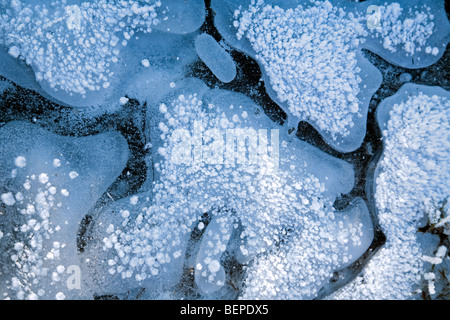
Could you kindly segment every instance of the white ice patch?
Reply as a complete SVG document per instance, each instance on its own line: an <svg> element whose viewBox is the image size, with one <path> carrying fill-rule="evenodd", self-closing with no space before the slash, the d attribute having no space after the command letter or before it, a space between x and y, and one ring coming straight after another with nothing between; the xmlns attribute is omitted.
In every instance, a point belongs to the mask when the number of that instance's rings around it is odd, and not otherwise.
<svg viewBox="0 0 450 320"><path fill-rule="evenodd" d="M81 138L66 137L51 133L33 124L12 121L0 128L0 140L4 142L0 146L0 165L1 179L12 190L1 195L1 201L7 205L5 214L1 213L1 234L9 235L8 240L0 243L1 252L15 252L0 258L0 290L2 298L21 299L52 299L65 297L71 299L92 297L88 287L83 285L77 290L71 290L65 282L73 273L69 267L80 266L79 255L77 248L77 235L80 222L107 188L119 175L125 166L128 158L128 149L125 139L119 134L112 132ZM68 163L82 169L84 174L73 180L69 176L69 168L55 168L52 163L56 156L64 158ZM6 173L16 166L17 154L21 154L27 163L17 171L17 175L13 177ZM29 292L41 292L37 295L30 295ZM67 268L67 272L61 272L63 267ZM65 197L70 192L71 197Z"/></svg>
<svg viewBox="0 0 450 320"><path fill-rule="evenodd" d="M131 81L130 74L136 74L150 69L150 62L157 67L162 63L172 64L156 52L156 59L147 58L153 51L153 46L146 36L150 34L161 34L168 37L192 33L202 25L205 17L205 9L203 0L174 1L170 0L144 2L134 0L130 0L111 3L107 0L93 1L86 1L79 5L67 6L65 1L57 0L50 5L44 2L30 4L23 2L14 10L8 2L0 4L0 10L3 14L0 23L0 44L7 48L0 50L1 61L0 68L2 75L24 87L35 90L47 97L78 107L95 107L101 111L120 108L118 101ZM24 68L21 62L15 60L16 55L31 67L33 73ZM185 54L174 58L183 62L188 58ZM148 68L138 68L142 60ZM153 74L152 77L161 82L159 75ZM178 45L184 46L179 40Z"/></svg>
<svg viewBox="0 0 450 320"><path fill-rule="evenodd" d="M446 182L450 173L450 96L448 92L438 87L429 87L406 83L395 95L384 100L377 108L377 119L383 131L384 152L375 172L375 197L380 225L387 238L386 244L369 262L360 276L333 296L338 299L412 299L425 271L424 260L434 264L440 259L437 255L431 256L424 253L436 249L439 242L435 235L422 234L417 231L428 211L439 206L450 195L450 185ZM430 258L422 259L424 254Z"/></svg>

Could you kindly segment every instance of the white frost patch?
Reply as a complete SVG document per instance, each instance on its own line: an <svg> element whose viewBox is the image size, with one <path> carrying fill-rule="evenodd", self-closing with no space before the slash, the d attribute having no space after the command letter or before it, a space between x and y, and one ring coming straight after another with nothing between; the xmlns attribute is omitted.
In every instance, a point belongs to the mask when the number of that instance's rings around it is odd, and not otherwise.
<svg viewBox="0 0 450 320"><path fill-rule="evenodd" d="M65 300L66 298L65 294L63 292L59 292L55 295L55 299L58 300Z"/></svg>
<svg viewBox="0 0 450 320"><path fill-rule="evenodd" d="M132 205L136 205L138 203L139 199L139 197L137 196L131 196L130 199L130 204Z"/></svg>
<svg viewBox="0 0 450 320"><path fill-rule="evenodd" d="M40 183L45 184L49 181L49 178L47 174L45 173L41 173L38 178Z"/></svg>
<svg viewBox="0 0 450 320"><path fill-rule="evenodd" d="M53 166L56 168L61 166L61 161L58 159L54 159L53 162Z"/></svg>
<svg viewBox="0 0 450 320"><path fill-rule="evenodd" d="M124 105L128 103L129 99L126 97L121 97L119 100L120 105Z"/></svg>
<svg viewBox="0 0 450 320"><path fill-rule="evenodd" d="M20 49L16 46L11 46L8 51L8 52L12 57L17 58L19 57L20 53Z"/></svg>

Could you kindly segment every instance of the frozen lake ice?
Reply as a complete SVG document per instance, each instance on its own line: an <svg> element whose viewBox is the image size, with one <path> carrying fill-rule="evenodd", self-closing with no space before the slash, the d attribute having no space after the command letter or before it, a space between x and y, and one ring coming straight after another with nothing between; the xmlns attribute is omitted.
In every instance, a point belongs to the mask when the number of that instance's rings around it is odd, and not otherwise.
<svg viewBox="0 0 450 320"><path fill-rule="evenodd" d="M449 51L450 27L444 1L330 1L230 0L20 1L0 1L0 287L0 299L88 300L93 299L299 300L304 299L448 299L449 245L450 151Z"/></svg>

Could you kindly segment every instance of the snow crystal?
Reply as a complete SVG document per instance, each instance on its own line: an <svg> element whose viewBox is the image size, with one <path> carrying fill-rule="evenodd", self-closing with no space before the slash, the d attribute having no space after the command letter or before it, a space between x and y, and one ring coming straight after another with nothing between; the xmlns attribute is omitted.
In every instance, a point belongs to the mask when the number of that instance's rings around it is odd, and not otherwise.
<svg viewBox="0 0 450 320"><path fill-rule="evenodd" d="M214 260L209 263L208 268L211 273L216 273L218 272L220 268L220 263L216 260Z"/></svg>
<svg viewBox="0 0 450 320"><path fill-rule="evenodd" d="M72 171L69 173L69 177L72 179L74 179L78 177L79 175L76 171Z"/></svg>
<svg viewBox="0 0 450 320"><path fill-rule="evenodd" d="M45 184L49 181L49 178L47 174L43 173L42 172L39 176L39 178L38 178L40 183Z"/></svg>
<svg viewBox="0 0 450 320"><path fill-rule="evenodd" d="M61 166L61 161L58 159L54 159L53 162L53 166L56 168Z"/></svg>
<svg viewBox="0 0 450 320"><path fill-rule="evenodd" d="M55 299L58 300L65 300L66 298L65 294L63 292L59 292L55 295Z"/></svg>
<svg viewBox="0 0 450 320"><path fill-rule="evenodd" d="M138 203L139 197L137 196L131 196L130 199L130 204L135 205Z"/></svg>
<svg viewBox="0 0 450 320"><path fill-rule="evenodd" d="M17 58L19 57L20 53L20 49L16 46L11 46L8 52L12 57Z"/></svg>

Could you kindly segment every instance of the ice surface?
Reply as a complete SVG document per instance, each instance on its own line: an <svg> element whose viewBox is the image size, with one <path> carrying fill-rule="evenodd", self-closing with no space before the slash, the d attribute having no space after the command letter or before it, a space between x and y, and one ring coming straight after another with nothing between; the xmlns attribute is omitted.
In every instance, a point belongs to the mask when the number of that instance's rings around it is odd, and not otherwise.
<svg viewBox="0 0 450 320"><path fill-rule="evenodd" d="M450 26L444 6L446 2L442 0L425 2L417 0L406 0L394 2L388 4L384 1L366 1L355 6L361 12L367 12L368 23L373 25L370 28L369 36L363 46L368 49L378 54L385 59L394 64L407 68L421 68L429 66L439 60L443 54L450 38Z"/></svg>
<svg viewBox="0 0 450 320"><path fill-rule="evenodd" d="M132 0L111 4L103 0L67 5L55 0L50 7L45 3L33 5L23 3L16 7L6 4L1 5L5 13L0 23L2 55L9 55L8 59L0 64L0 73L22 86L35 90L37 81L45 92L55 99L74 106L81 107L91 106L112 109L120 107L118 99L127 93L119 92L131 85L130 74L140 73L141 60L152 53L152 49L156 47L146 35L153 33L159 33L155 27L160 24L165 31L171 27L174 33L194 32L204 21L204 2L196 0L179 2L175 1L151 1L146 4ZM177 59L174 50L163 58L171 57L166 62L170 66L170 60ZM34 72L34 76L21 65L26 63ZM191 19L184 20L182 13ZM162 61L151 61L160 65ZM185 62L185 56L178 58ZM178 38L181 45L186 43ZM169 34L168 39L174 39Z"/></svg>
<svg viewBox="0 0 450 320"><path fill-rule="evenodd" d="M234 62L232 58L228 52L211 36L204 33L196 37L195 44L196 51L198 55L219 80L226 83L231 82L235 78L236 74L236 67Z"/></svg>
<svg viewBox="0 0 450 320"><path fill-rule="evenodd" d="M367 208L362 200L355 200L354 208L342 213L331 208L337 196L350 191L353 185L353 169L348 163L334 158L287 134L286 129L273 123L252 100L241 94L223 90L209 90L199 79L187 79L179 84L148 113L148 140L151 144L148 160L149 178L143 193L114 203L100 214L93 232L95 240L86 246L86 258L100 256L100 264L91 263L88 267L99 292L104 294L124 291L143 286L158 296L170 291L182 277L183 267L194 270L194 277L200 294L204 297L227 297L225 288L231 280L224 266L225 251L234 256L237 262L247 264L260 255L271 258L281 255L288 246L297 246L297 240L301 238L303 245L312 247L306 256L294 267L301 269L315 263L319 273L310 274L304 279L305 274L298 271L292 281L306 285L317 280L321 285L329 280L335 270L351 263L365 251L372 240L373 230ZM198 242L198 250L191 259L184 261L190 236L206 212L212 217ZM293 286L292 298L314 296L320 288L301 290L284 278L277 282L279 287ZM245 296L252 296L252 288L257 290L252 297L266 297L260 290L260 282L250 277L245 282ZM257 153L253 153L254 141L258 142ZM236 141L235 149L225 144ZM255 266L250 275L259 272ZM290 268L290 260L283 267ZM330 260L324 261L323 256L329 256Z"/></svg>
<svg viewBox="0 0 450 320"><path fill-rule="evenodd" d="M435 298L444 281L438 270L450 266L446 248L430 230L450 234L449 201L449 93L441 88L408 84L378 106L377 120L382 130L384 149L375 174L373 199L353 198L342 212L332 206L360 191L353 164L325 153L296 137L293 130L301 120L310 123L336 152L356 151L365 137L369 102L382 81L381 74L364 56L363 49L369 49L392 63L409 68L427 67L442 56L450 35L443 0L426 3L417 0L388 3L378 0L358 2L343 0L324 1L272 0L212 0L211 14L223 39L219 44L205 14L205 4L203 0L89 1L67 0L22 2L0 0L0 75L65 107L67 113L82 111L118 126L114 112L137 125L131 132L119 124L129 139L137 139L130 160L126 140L115 131L81 138L59 136L26 122L8 122L0 127L0 292L5 299L62 299L119 296L154 299L177 298L226 299L312 299L334 291L348 275L354 276L372 244L375 227L365 201L375 201L377 220L387 240L353 281L333 294L332 298L406 299L423 292ZM237 68L229 52L232 47L257 60L270 98L287 113L287 124L273 123L258 104L239 91L252 88L234 86ZM228 90L208 87L201 79L187 78L197 73L199 57ZM136 165L147 171L145 183L134 185L136 177ZM407 82L417 77L416 72L405 71L396 81ZM120 199L108 193L130 182L126 190ZM0 93L11 87L8 81L0 81ZM137 100L141 115L127 107Z"/></svg>
<svg viewBox="0 0 450 320"><path fill-rule="evenodd" d="M189 237L188 231L177 234L171 232L170 208L152 206L148 193L143 193L124 198L103 209L97 218L93 229L89 234L93 239L87 244L83 257L85 268L89 275L91 285L97 295L123 293L136 288L146 288L147 292L159 296L178 283L182 275L185 254Z"/></svg>
<svg viewBox="0 0 450 320"><path fill-rule="evenodd" d="M152 105L159 101L162 97L177 89L179 82L185 78L186 66L195 62L198 58L194 48L194 44L195 34L183 35L170 34L156 31L147 35L141 36L141 40L131 47L126 59L133 62L137 68L132 79L126 85L124 91L130 98L134 98ZM149 62L149 67L144 67L141 63L142 59L147 59Z"/></svg>
<svg viewBox="0 0 450 320"><path fill-rule="evenodd" d="M326 141L336 149L345 152L358 149L365 135L365 124L368 105L371 97L381 83L381 73L365 59L360 52L361 44L367 32L359 19L342 9L338 9L329 2L320 2L316 6L309 4L300 5L289 2L268 1L247 7L241 3L225 1L212 1L212 8L218 13L215 17L215 25L229 44L255 58L261 67L267 90L271 98L287 112L290 126L296 127L300 120L305 120L312 124L322 135Z"/></svg>
<svg viewBox="0 0 450 320"><path fill-rule="evenodd" d="M318 230L309 239L320 239L331 244L333 240L319 230L328 228L335 223L343 228L342 241L354 241L357 248L330 246L330 253L334 250L333 267L343 267L336 262L341 259L348 263L357 258L368 246L373 236L370 220L364 203L357 201L361 217L352 211L344 215L353 223L339 223L338 214L331 207L338 194L348 192L352 186L352 169L346 163L329 156L305 143L289 136L283 127L277 126L264 115L260 107L244 95L223 90L212 90L199 94L184 90L178 95L174 93L162 101L159 107L160 113L159 117L152 111L149 115L152 146L155 187L153 191L154 204L175 203L191 216L190 221L198 221L204 212L214 215L202 238L198 255L194 264L196 281L201 292L207 296L222 288L228 280L224 273L221 257L229 240L233 245L237 261L247 264L259 254L273 252L275 256L280 253L278 247L282 243L287 243L303 234L307 234L304 230ZM226 146L229 136L220 141L226 131L249 128L255 129L248 136L248 159L227 164L227 156L231 149ZM262 142L259 129L264 131L270 151L264 162L251 162L251 141ZM314 246L304 264L310 263L325 254L320 246ZM243 229L239 237L229 239L233 228L233 216ZM277 171L269 165L274 159L272 152L279 147L279 166ZM299 291L292 293L291 297L308 297L318 291ZM260 289L258 282L246 279L246 286ZM364 227L352 220L364 220ZM294 281L302 281L303 274L299 274ZM288 284L281 279L278 285L282 287ZM259 295L255 292L253 297L265 297L263 293ZM328 272L323 275L324 279L332 275ZM203 86L198 83L201 92L205 91ZM186 147L180 149L177 141ZM196 148L203 143L202 151ZM278 130L277 135L272 135L273 130ZM313 164L321 162L320 168ZM175 226L171 231L177 233ZM319 263L318 270L324 266Z"/></svg>
<svg viewBox="0 0 450 320"><path fill-rule="evenodd" d="M203 0L185 0L181 1L177 0L164 0L160 2L163 4L156 10L158 16L162 17L154 27L157 30L179 34L184 34L193 32L200 28L204 21L206 13L205 10L205 5Z"/></svg>
<svg viewBox="0 0 450 320"><path fill-rule="evenodd" d="M288 243L283 243L278 250L270 252L257 258L247 271L248 275L242 296L243 299L313 299L322 287L326 288L329 283L334 271L342 269L358 259L370 245L373 239L373 226L366 205L362 199L356 198L353 207L348 209L344 212L336 212L336 219L331 220L325 225L319 223L319 230L315 231L317 227L317 222L310 223L306 222L303 231L294 233Z"/></svg>
<svg viewBox="0 0 450 320"><path fill-rule="evenodd" d="M79 224L84 216L107 188L118 176L124 167L128 158L128 149L126 141L120 134L112 132L81 138L64 137L49 132L35 125L22 122L9 122L0 129L1 150L0 155L0 180L2 199L2 214L0 218L0 226L3 236L0 242L1 249L0 290L3 294L2 298L23 299L55 299L56 293L67 298L89 298L88 289L84 284L84 272L79 279L73 277L80 268L80 263L77 252L77 236ZM70 284L81 287L71 290Z"/></svg>
<svg viewBox="0 0 450 320"><path fill-rule="evenodd" d="M328 143L338 150L345 152L354 150L359 147L364 137L367 107L371 97L381 83L381 74L360 53L361 48L370 49L393 63L406 67L415 68L427 66L437 61L442 55L449 38L449 25L443 6L445 1L436 1L425 5L408 1L386 5L381 1L366 1L359 3L338 0L301 4L290 1L230 1L212 1L213 10L217 13L214 22L219 31L229 44L255 58L261 67L267 90L272 99L286 111L291 125L295 127L299 120L306 120L316 128Z"/></svg>
<svg viewBox="0 0 450 320"><path fill-rule="evenodd" d="M236 224L235 223L233 215L229 213L224 215L220 214L211 221L206 229L201 241L199 252L196 259L195 268L195 281L200 290L206 294L210 294L218 290L224 286L226 281L225 271L221 263L221 258L226 249Z"/></svg>
<svg viewBox="0 0 450 320"><path fill-rule="evenodd" d="M384 100L377 108L377 120L383 132L384 151L375 173L375 198L380 225L387 238L386 244L372 259L365 268L362 274L350 284L342 289L335 297L341 299L412 299L417 289L422 293L420 285L425 273L431 269L431 264L424 257L436 251L438 242L435 235L418 233L418 228L423 227L428 213L434 211L447 201L450 190L448 180L450 165L449 155L450 93L439 87L431 87L413 84L405 84L395 95Z"/></svg>

